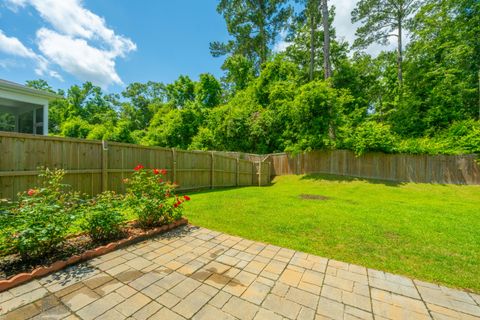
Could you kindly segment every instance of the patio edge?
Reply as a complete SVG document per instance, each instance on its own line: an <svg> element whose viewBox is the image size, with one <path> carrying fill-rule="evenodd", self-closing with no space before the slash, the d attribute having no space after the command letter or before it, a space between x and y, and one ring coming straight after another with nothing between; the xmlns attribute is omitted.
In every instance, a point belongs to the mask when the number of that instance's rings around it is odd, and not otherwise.
<svg viewBox="0 0 480 320"><path fill-rule="evenodd" d="M72 256L66 260L57 261L47 267L39 267L28 273L21 273L14 276L10 279L0 280L0 293L27 282L44 276L63 269L74 264L92 259L110 252L121 248L147 239L173 229L180 226L188 224L188 219L182 218L169 224L146 231L142 234L136 235L89 250L86 251L81 254Z"/></svg>

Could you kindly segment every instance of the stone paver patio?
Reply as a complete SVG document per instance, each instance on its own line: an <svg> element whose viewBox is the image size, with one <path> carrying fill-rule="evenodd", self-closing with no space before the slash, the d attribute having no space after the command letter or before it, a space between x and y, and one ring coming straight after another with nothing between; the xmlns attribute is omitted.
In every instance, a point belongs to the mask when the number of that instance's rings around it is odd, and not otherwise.
<svg viewBox="0 0 480 320"><path fill-rule="evenodd" d="M191 227L181 228L161 236L108 254L90 261L15 288L0 294L0 319L11 319L167 319L348 319L480 319L480 296L400 276L278 247L239 238L201 228Z"/></svg>

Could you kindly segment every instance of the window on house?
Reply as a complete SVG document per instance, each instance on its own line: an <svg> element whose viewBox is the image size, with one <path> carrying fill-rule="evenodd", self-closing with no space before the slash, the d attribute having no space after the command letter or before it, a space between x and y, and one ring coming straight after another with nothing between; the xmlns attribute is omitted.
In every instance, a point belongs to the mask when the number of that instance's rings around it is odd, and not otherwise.
<svg viewBox="0 0 480 320"><path fill-rule="evenodd" d="M44 124L43 119L43 107L36 109L36 134L43 134L43 128Z"/></svg>
<svg viewBox="0 0 480 320"><path fill-rule="evenodd" d="M34 114L33 110L26 112L19 115L19 125L18 132L23 133L27 133L31 134L34 132L33 129L33 114Z"/></svg>

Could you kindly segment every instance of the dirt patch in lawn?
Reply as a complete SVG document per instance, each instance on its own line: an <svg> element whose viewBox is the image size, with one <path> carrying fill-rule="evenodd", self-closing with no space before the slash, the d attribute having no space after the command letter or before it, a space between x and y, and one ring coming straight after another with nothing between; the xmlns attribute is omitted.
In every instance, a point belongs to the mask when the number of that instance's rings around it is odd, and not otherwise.
<svg viewBox="0 0 480 320"><path fill-rule="evenodd" d="M301 194L298 196L302 199L307 200L327 200L332 199L329 197L320 195L308 194Z"/></svg>

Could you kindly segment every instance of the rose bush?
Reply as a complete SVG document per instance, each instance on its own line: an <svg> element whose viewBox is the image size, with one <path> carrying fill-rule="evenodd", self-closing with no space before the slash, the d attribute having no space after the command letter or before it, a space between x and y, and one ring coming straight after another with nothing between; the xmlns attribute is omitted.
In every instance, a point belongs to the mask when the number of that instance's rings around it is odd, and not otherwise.
<svg viewBox="0 0 480 320"><path fill-rule="evenodd" d="M9 241L5 246L8 251L15 251L26 257L37 257L55 249L65 241L69 229L78 214L77 210L82 200L79 193L68 191L68 185L62 184L65 171L57 169L53 170L45 169L39 176L42 181L41 187L34 189L30 189L26 192L19 194L19 200L17 205L12 207L7 215L4 216L4 222L8 227L5 233Z"/></svg>
<svg viewBox="0 0 480 320"><path fill-rule="evenodd" d="M166 180L167 171L164 169L152 169L154 170L145 169L143 165L139 165L134 168L134 172L130 178L124 180L126 187L125 203L132 211L136 213L138 224L142 227L151 227L169 223L182 217L182 203L190 199L188 196L183 197L179 197L174 194L176 185Z"/></svg>

